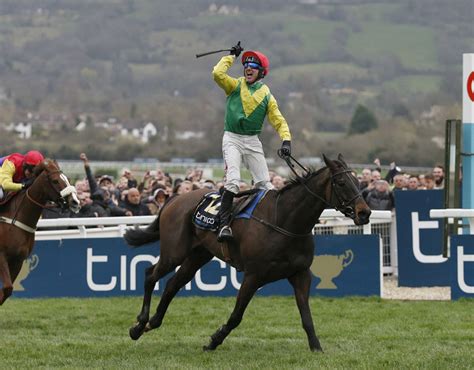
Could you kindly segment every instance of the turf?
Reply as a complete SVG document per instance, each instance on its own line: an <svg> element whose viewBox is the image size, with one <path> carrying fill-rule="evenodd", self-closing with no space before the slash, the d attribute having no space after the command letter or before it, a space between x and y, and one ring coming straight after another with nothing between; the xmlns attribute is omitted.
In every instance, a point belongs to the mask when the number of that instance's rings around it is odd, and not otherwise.
<svg viewBox="0 0 474 370"><path fill-rule="evenodd" d="M234 298L177 298L172 304L161 328L146 334L137 343L129 339L128 330L139 310L141 297L100 299L10 299L0 309L0 330L1 368L122 368L138 368L185 369L190 368L241 369L364 368L370 369L391 368L471 368L474 363L474 323L472 319L474 303L471 299L452 302L409 302L381 300L377 298L347 298L343 299L311 298L311 304L315 325L325 353L310 353L293 297L254 298L241 324L215 352L202 352L202 346L208 343L209 337L227 318L234 304Z"/></svg>

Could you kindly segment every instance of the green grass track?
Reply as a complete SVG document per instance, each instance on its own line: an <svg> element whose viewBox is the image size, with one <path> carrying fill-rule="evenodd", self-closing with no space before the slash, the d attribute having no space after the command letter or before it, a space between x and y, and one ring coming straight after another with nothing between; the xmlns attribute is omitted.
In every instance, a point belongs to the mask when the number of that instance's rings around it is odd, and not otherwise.
<svg viewBox="0 0 474 370"><path fill-rule="evenodd" d="M177 298L172 302L162 327L145 335L135 342L128 338L128 329L133 323L141 305L141 297L74 299L10 299L0 309L0 368L101 368L218 369L344 369L363 368L367 369L400 368L458 369L474 367L474 300L448 301L393 301L374 298L346 298L342 299L312 298L310 303L316 329L325 353L310 353L293 297L257 297L252 300L241 324L215 352L202 352L202 346L208 343L210 335L226 321L234 305L234 298ZM156 298L153 302L153 313L157 302Z"/></svg>

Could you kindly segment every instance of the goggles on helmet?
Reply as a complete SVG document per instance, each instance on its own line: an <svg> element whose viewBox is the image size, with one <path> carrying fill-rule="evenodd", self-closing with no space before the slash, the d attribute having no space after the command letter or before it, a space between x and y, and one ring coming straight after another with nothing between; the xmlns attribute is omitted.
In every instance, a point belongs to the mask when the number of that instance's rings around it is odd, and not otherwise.
<svg viewBox="0 0 474 370"><path fill-rule="evenodd" d="M261 69L262 68L260 64L253 62L246 62L243 64L244 68L259 69Z"/></svg>
<svg viewBox="0 0 474 370"><path fill-rule="evenodd" d="M33 172L35 168L35 165L24 163L23 166L23 171L26 171Z"/></svg>

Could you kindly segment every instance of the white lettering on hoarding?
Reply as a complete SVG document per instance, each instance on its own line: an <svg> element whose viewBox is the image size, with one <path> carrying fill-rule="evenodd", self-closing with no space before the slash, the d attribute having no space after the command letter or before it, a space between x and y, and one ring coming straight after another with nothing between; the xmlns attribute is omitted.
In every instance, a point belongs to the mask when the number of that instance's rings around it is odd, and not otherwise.
<svg viewBox="0 0 474 370"><path fill-rule="evenodd" d="M204 283L202 280L201 274L201 270L198 270L195 275L196 287L201 290L206 291L219 291L224 289L227 283L227 277L223 276L221 276L220 282L216 284ZM226 266L225 262L215 258L211 261L215 261L219 262L221 268L225 268Z"/></svg>
<svg viewBox="0 0 474 370"><path fill-rule="evenodd" d="M119 282L120 290L127 291L127 282L129 279L129 291L137 291L137 267L139 263L144 262L152 265L158 262L159 258L152 255L138 255L133 257L128 264L127 256L123 255L120 256L120 276L111 276L109 283L96 283L93 279L93 272L96 263L108 263L110 258L106 255L93 255L93 248L87 248L87 268L86 277L88 287L93 291L104 292L114 290ZM238 281L237 270L231 266L226 272L226 264L221 260L214 257L210 262L218 262L222 272L217 275L221 279L216 283L207 283L202 280L201 270L197 271L194 281L196 289L203 291L221 291L225 289L230 281L232 287L239 290L242 284ZM192 282L188 282L183 289L188 291L192 291ZM159 282L157 282L154 289L159 290ZM230 272L230 278L226 275ZM177 272L180 267L176 267ZM113 264L111 260L110 263Z"/></svg>
<svg viewBox="0 0 474 370"><path fill-rule="evenodd" d="M230 277L231 283L234 288L238 290L240 290L241 284L238 280L237 277L237 271L235 268L231 267L231 272Z"/></svg>
<svg viewBox="0 0 474 370"><path fill-rule="evenodd" d="M418 212L411 212L412 228L412 243L413 253L416 259L421 263L443 263L447 261L447 258L442 256L442 254L434 255L428 255L424 254L421 250L420 239L420 230L425 229L438 229L439 225L438 221L420 221Z"/></svg>
<svg viewBox="0 0 474 370"><path fill-rule="evenodd" d="M105 263L109 260L107 256L102 256L96 255L95 257L92 253L92 248L87 248L87 264L86 271L87 269L86 275L87 283L90 289L94 291L109 291L114 289L116 285L117 281L117 277L113 276L108 284L98 284L94 283L93 278L93 263Z"/></svg>
<svg viewBox="0 0 474 370"><path fill-rule="evenodd" d="M457 278L460 289L464 292L468 294L474 294L474 286L470 286L465 282L464 265L467 262L474 262L474 255L470 255L464 254L464 246L457 246Z"/></svg>
<svg viewBox="0 0 474 370"><path fill-rule="evenodd" d="M151 255L138 255L134 257L133 257L130 263L130 290L135 291L136 289L136 276L137 264L145 261L151 263L152 265L158 262L159 258ZM158 290L159 288L159 282L157 282L155 286L154 290Z"/></svg>
<svg viewBox="0 0 474 370"><path fill-rule="evenodd" d="M122 255L120 258L120 277L121 275L120 284L120 290L122 291L126 291L127 289L126 283L127 281L127 267L126 263L127 261L127 257Z"/></svg>

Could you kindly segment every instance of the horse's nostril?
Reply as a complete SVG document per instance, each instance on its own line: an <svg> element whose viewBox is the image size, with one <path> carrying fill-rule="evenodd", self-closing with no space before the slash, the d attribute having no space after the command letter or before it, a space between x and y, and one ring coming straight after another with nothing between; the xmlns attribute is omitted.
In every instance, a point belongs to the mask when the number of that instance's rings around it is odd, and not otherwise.
<svg viewBox="0 0 474 370"><path fill-rule="evenodd" d="M358 217L361 223L364 224L368 223L371 213L370 209L363 209L358 213Z"/></svg>

